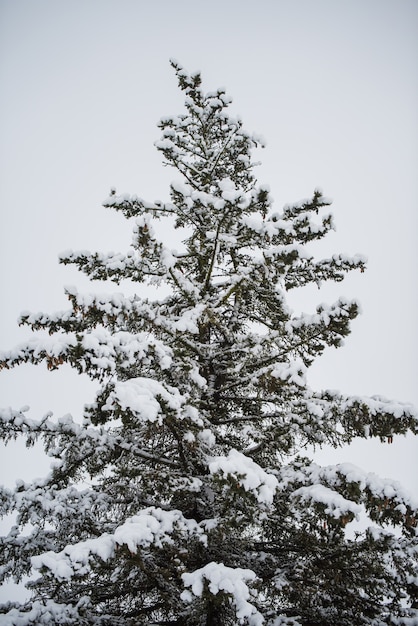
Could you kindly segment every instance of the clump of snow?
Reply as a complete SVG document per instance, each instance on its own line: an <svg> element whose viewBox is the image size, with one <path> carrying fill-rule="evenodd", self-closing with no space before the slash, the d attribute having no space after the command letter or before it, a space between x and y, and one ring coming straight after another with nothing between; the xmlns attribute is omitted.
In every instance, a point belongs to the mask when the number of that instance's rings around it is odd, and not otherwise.
<svg viewBox="0 0 418 626"><path fill-rule="evenodd" d="M192 188L188 185L182 181L176 180L171 182L171 187L173 191L183 196L183 197L187 197L191 195L192 191Z"/></svg>
<svg viewBox="0 0 418 626"><path fill-rule="evenodd" d="M305 487L302 487L296 490L292 495L301 499L302 501L319 503L325 505L324 512L328 515L337 519L341 518L348 513L352 513L357 519L362 511L362 507L351 501L345 498L334 490L320 484L316 484Z"/></svg>
<svg viewBox="0 0 418 626"><path fill-rule="evenodd" d="M185 590L181 595L181 599L187 602L192 602L193 596L200 597L202 594L206 583L211 594L216 595L220 592L226 593L231 596L231 602L235 607L237 619L239 624L247 623L253 626L260 626L264 623L264 619L253 604L249 602L251 595L247 582L252 582L257 578L255 573L249 569L235 568L227 567L222 563L210 562L203 567L190 573L183 573L182 577L185 587L191 587L191 591Z"/></svg>
<svg viewBox="0 0 418 626"><path fill-rule="evenodd" d="M77 608L86 602L86 597L79 599L76 605L68 604L60 604L51 600L33 601L30 611L20 611L19 609L13 608L1 616L1 626L32 626L35 624L38 626L54 624L74 624L78 623L79 615Z"/></svg>
<svg viewBox="0 0 418 626"><path fill-rule="evenodd" d="M358 483L362 490L367 489L377 498L382 499L391 499L399 503L399 506L405 505L418 512L418 499L404 488L400 482L389 478L383 478L372 472L367 472L350 463L342 463L334 467L338 474L344 477L347 482ZM329 469L326 467L321 469L324 473ZM331 473L333 470L333 466L331 466Z"/></svg>
<svg viewBox="0 0 418 626"><path fill-rule="evenodd" d="M77 344L77 340L74 333L68 333L65 335L56 334L50 337L34 337L28 340L25 344L21 344L12 350L8 351L0 352L0 360L5 362L9 365L13 365L15 361L27 361L31 356L35 359L40 359L46 356L58 358L67 354L71 348Z"/></svg>
<svg viewBox="0 0 418 626"><path fill-rule="evenodd" d="M203 389L203 388L207 387L207 382L206 380L200 373L197 366L194 363L189 372L190 379L199 387Z"/></svg>
<svg viewBox="0 0 418 626"><path fill-rule="evenodd" d="M78 295L78 288L73 285L65 285L64 288L64 290L67 295L76 296Z"/></svg>
<svg viewBox="0 0 418 626"><path fill-rule="evenodd" d="M115 529L113 534L106 533L96 538L89 539L67 546L58 553L51 551L32 557L32 566L36 569L48 568L57 580L67 580L76 575L85 575L90 569L90 562L95 556L106 562L113 557L117 546L126 545L130 552L136 554L139 548L146 548L151 545L161 548L165 544L173 543L172 535L176 533L196 537L205 544L207 540L204 525L198 523L194 520L185 518L180 510L166 511L157 507L148 507L140 512Z"/></svg>
<svg viewBox="0 0 418 626"><path fill-rule="evenodd" d="M183 404L184 400L179 391L172 387L165 386L153 379L144 377L138 377L121 382L117 382L109 397L104 409L111 409L115 402L123 411L128 410L144 421L154 422L158 420L161 422L164 412L160 401L162 401L171 409L178 412Z"/></svg>
<svg viewBox="0 0 418 626"><path fill-rule="evenodd" d="M276 363L271 371L272 376L283 381L291 382L301 387L305 386L306 382L305 376L307 368L301 360L295 360L295 361L280 363Z"/></svg>
<svg viewBox="0 0 418 626"><path fill-rule="evenodd" d="M214 458L209 464L209 470L211 474L219 473L228 476L232 476L245 491L249 491L253 493L259 503L269 505L272 503L278 484L276 477L268 473L250 458L241 453L235 449L231 449L228 456L219 456Z"/></svg>
<svg viewBox="0 0 418 626"><path fill-rule="evenodd" d="M198 433L198 438L203 442L210 448L214 446L216 443L216 439L213 433L208 429L204 429Z"/></svg>
<svg viewBox="0 0 418 626"><path fill-rule="evenodd" d="M32 557L31 561L34 568L39 570L45 567L49 570L57 580L71 579L75 575L85 575L89 570L89 563L91 556L98 556L104 561L108 560L114 553L115 542L112 536L108 534L104 534L99 537L87 540L66 546L61 552L56 553L51 551Z"/></svg>
<svg viewBox="0 0 418 626"><path fill-rule="evenodd" d="M175 330L182 332L189 332L195 334L199 333L198 321L205 309L207 305L200 303L190 309L185 310L181 316L172 325Z"/></svg>
<svg viewBox="0 0 418 626"><path fill-rule="evenodd" d="M238 199L239 199L242 194L242 190L237 190L235 185L233 181L228 178L219 181L219 187L221 191L222 198L227 201L233 203Z"/></svg>
<svg viewBox="0 0 418 626"><path fill-rule="evenodd" d="M136 553L139 547L145 547L153 545L159 548L163 547L164 543L168 544L173 543L172 535L176 532L192 535L197 535L202 542L206 543L206 538L202 527L194 520L185 518L181 512L177 510L166 511L160 508L150 507L137 515L129 519L121 526L117 528L114 534L114 540L117 545L126 545L131 553Z"/></svg>
<svg viewBox="0 0 418 626"><path fill-rule="evenodd" d="M394 511L397 511L404 515L418 510L418 500L401 486L399 482L386 478L382 478L373 473L365 471L350 463L345 463L321 467L314 462L304 467L283 467L280 472L280 488L286 488L290 485L299 485L292 494L294 498L299 498L303 501L323 505L325 514L338 520L347 514L351 514L357 518L362 510L362 504L369 508L368 501L371 495L373 507L373 500L390 501ZM349 500L341 495L339 491L349 485L356 485L359 491L358 495L353 498L357 501Z"/></svg>
<svg viewBox="0 0 418 626"><path fill-rule="evenodd" d="M144 332L138 333L134 335L128 332L123 331L112 333L104 329L97 329L83 336L82 342L82 346L89 354L91 362L99 368L115 371L117 358L122 360L122 367L128 367L136 363L143 358L147 358L149 351L153 351L159 360L160 366L163 369L170 367L172 360L172 350L162 342Z"/></svg>

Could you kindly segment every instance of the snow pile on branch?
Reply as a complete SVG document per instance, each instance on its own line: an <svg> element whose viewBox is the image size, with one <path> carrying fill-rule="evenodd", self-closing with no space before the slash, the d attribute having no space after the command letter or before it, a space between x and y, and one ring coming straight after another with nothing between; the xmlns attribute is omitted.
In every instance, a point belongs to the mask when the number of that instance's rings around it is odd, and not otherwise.
<svg viewBox="0 0 418 626"><path fill-rule="evenodd" d="M270 371L272 377L297 385L301 387L305 385L306 381L305 377L307 368L306 367L301 359L297 359L289 362L276 362Z"/></svg>
<svg viewBox="0 0 418 626"><path fill-rule="evenodd" d="M203 527L193 520L185 518L180 510L165 511L160 508L149 507L131 518L127 519L125 523L118 527L113 534L106 533L96 538L90 539L66 546L61 552L57 553L50 551L40 555L32 557L31 561L34 568L38 570L48 568L57 580L71 579L75 575L84 576L90 569L90 562L92 557L98 557L105 562L114 556L117 546L126 546L132 554L136 554L139 547L146 548L152 545L160 548L165 544L173 543L172 534L179 533L186 535L195 536L205 544L207 539Z"/></svg>
<svg viewBox="0 0 418 626"><path fill-rule="evenodd" d="M145 421L162 423L164 412L161 403L165 404L171 410L178 412L185 401L178 390L172 387L165 386L153 379L144 377L138 377L122 382L115 383L114 391L110 394L104 409L111 409L115 403L124 411L128 410L141 419Z"/></svg>
<svg viewBox="0 0 418 626"><path fill-rule="evenodd" d="M234 568L228 567L221 563L211 562L203 567L190 573L181 574L185 587L191 587L191 591L185 590L181 595L181 599L187 602L191 602L194 596L201 597L206 583L209 590L214 595L223 592L231 596L231 603L235 606L237 619L239 624L247 623L253 626L261 626L265 621L254 605L249 602L250 596L250 591L246 582L256 580L256 575L251 569Z"/></svg>
<svg viewBox="0 0 418 626"><path fill-rule="evenodd" d="M224 475L233 477L239 486L245 490L253 493L259 503L263 503L269 505L272 503L278 484L276 477L266 472L256 463L248 457L234 449L231 449L227 457L223 456L215 457L209 464L209 470L211 474L219 473Z"/></svg>
<svg viewBox="0 0 418 626"><path fill-rule="evenodd" d="M202 527L195 520L185 518L182 513L178 510L165 511L160 508L150 507L136 516L129 519L121 526L117 528L114 534L114 540L117 545L126 545L132 553L136 553L139 547L147 547L150 545L160 548L166 543L173 543L172 535L176 532L189 535L197 535L202 542L206 544L206 536Z"/></svg>
<svg viewBox="0 0 418 626"><path fill-rule="evenodd" d="M114 538L108 534L104 534L97 538L91 539L66 546L61 552L57 553L50 551L45 553L31 558L32 566L39 571L43 568L47 568L57 580L69 580L75 575L83 575L89 572L90 568L90 560L91 556L97 556L103 561L107 561L113 556L115 545Z"/></svg>
<svg viewBox="0 0 418 626"><path fill-rule="evenodd" d="M1 626L36 626L56 624L78 624L79 613L77 609L87 602L85 597L79 600L76 606L59 604L51 600L37 601L33 602L30 610L22 613L19 609L13 608L6 614L0 617L1 622Z"/></svg>
<svg viewBox="0 0 418 626"><path fill-rule="evenodd" d="M357 519L362 510L362 507L347 499L332 489L320 484L315 484L305 487L301 487L293 493L293 496L299 498L303 501L318 503L325 506L324 513L335 518L335 519L339 519L348 513L352 513Z"/></svg>

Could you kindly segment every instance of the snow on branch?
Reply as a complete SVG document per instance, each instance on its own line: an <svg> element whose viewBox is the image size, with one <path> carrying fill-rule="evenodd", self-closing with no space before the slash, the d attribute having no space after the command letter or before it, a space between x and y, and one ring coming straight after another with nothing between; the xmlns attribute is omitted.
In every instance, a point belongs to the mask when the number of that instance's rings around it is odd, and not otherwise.
<svg viewBox="0 0 418 626"><path fill-rule="evenodd" d="M183 573L182 577L185 587L191 587L191 591L186 590L181 594L181 598L186 602L193 602L193 596L200 598L206 589L212 594L224 593L230 596L230 602L234 605L236 612L236 616L239 624L248 624L252 626L260 626L264 623L264 619L254 605L249 601L251 598L251 593L247 583L255 581L257 577L255 573L249 569L227 567L223 563L211 562L205 566L190 573Z"/></svg>
<svg viewBox="0 0 418 626"><path fill-rule="evenodd" d="M180 418L180 410L185 402L185 399L176 388L170 387L150 378L140 377L121 382L115 383L114 389L110 394L106 403L101 409L105 411L113 410L115 403L123 412L128 410L134 415L144 421L163 423L164 409L162 404L170 410L175 412L177 418Z"/></svg>
<svg viewBox="0 0 418 626"><path fill-rule="evenodd" d="M156 364L164 370L171 366L173 350L160 340L146 332L141 332L134 334L127 331L121 331L113 333L107 329L99 328L81 334L69 333L64 334L56 333L49 337L42 336L33 338L12 350L0 353L0 368L10 368L21 363L38 363L42 361L46 361L48 369L55 369L67 361L82 373L86 372L99 374L104 371L113 372L118 365L124 369L128 369L151 354L155 357Z"/></svg>
<svg viewBox="0 0 418 626"><path fill-rule="evenodd" d="M381 478L374 473L368 472L350 463L344 463L322 467L314 463L304 466L298 463L294 466L287 466L280 471L279 489L284 489L296 487L292 492L292 497L321 506L325 515L344 522L357 516L361 513L363 504L373 520L386 521L387 523L402 524L407 528L415 527L417 522L418 504L418 499L414 497L397 481L387 478Z"/></svg>
<svg viewBox="0 0 418 626"><path fill-rule="evenodd" d="M29 409L25 408L19 411L11 409L0 409L0 437L6 441L21 434L27 435L29 441L41 436L48 442L55 437L64 437L69 440L77 440L78 446L78 454L76 458L70 458L70 464L84 465L90 456L112 456L114 449L126 450L135 457L170 466L176 466L175 462L170 459L151 453L139 445L141 441L130 441L112 430L101 427L96 427L77 424L70 415L63 416L56 422L49 419L50 414L41 420L32 420L24 414ZM186 413L196 419L197 419L191 406ZM46 478L44 484L46 485L51 478ZM56 456L52 450L50 456Z"/></svg>
<svg viewBox="0 0 418 626"><path fill-rule="evenodd" d="M137 554L139 550L151 547L163 548L165 544L173 543L172 535L181 533L185 537L194 537L205 544L207 540L204 530L204 524L199 524L193 520L185 518L179 510L166 511L155 507L149 507L128 519L112 533L105 533L99 537L94 538L68 545L60 552L49 551L31 558L32 566L38 570L48 569L56 580L68 580L75 576L82 576L90 572L92 562L97 558L104 562L109 561L114 555L118 547L126 546L132 554Z"/></svg>
<svg viewBox="0 0 418 626"><path fill-rule="evenodd" d="M0 369L4 368L8 369L18 364L27 362L36 363L46 360L48 369L54 369L65 361L73 348L77 345L77 337L73 334L69 333L64 335L57 334L52 337L35 337L9 351L0 352Z"/></svg>
<svg viewBox="0 0 418 626"><path fill-rule="evenodd" d="M158 217L161 215L169 215L175 213L176 207L170 203L163 203L158 201L152 202L148 202L137 196L128 194L116 195L116 190L112 189L108 198L105 199L102 204L106 208L112 208L123 213L128 218L137 216L146 213L150 213L154 217Z"/></svg>
<svg viewBox="0 0 418 626"><path fill-rule="evenodd" d="M219 456L214 458L209 464L209 470L211 474L219 474L234 480L238 487L242 487L246 492L252 492L256 499L261 504L269 505L272 503L278 484L276 477L268 473L250 458L235 449L231 449L228 456Z"/></svg>
<svg viewBox="0 0 418 626"><path fill-rule="evenodd" d="M33 601L27 611L19 605L19 608L14 607L9 609L7 613L2 615L1 620L2 626L39 626L55 624L80 624L80 615L79 610L86 602L86 598L81 598L76 605L56 603L54 600ZM5 607L13 606L11 602Z"/></svg>
<svg viewBox="0 0 418 626"><path fill-rule="evenodd" d="M404 434L408 432L418 433L418 411L412 404L390 400L380 396L367 397L363 396L343 396L335 391L328 390L322 393L322 398L326 402L322 405L329 418L340 422L350 440L356 436L365 438L374 437L379 437L382 441L386 440L391 444L394 434Z"/></svg>
<svg viewBox="0 0 418 626"><path fill-rule="evenodd" d="M321 484L316 484L302 487L293 492L292 497L299 498L304 502L310 502L323 505L325 514L336 519L340 519L348 514L353 514L357 519L362 510L362 507L347 499L334 490Z"/></svg>

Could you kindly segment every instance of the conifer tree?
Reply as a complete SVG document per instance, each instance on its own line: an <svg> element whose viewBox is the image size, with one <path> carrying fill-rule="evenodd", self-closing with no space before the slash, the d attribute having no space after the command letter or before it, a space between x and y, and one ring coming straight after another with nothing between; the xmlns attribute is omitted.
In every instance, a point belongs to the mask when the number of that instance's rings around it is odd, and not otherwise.
<svg viewBox="0 0 418 626"><path fill-rule="evenodd" d="M379 398L347 397L337 392L315 392L307 385L306 371L327 346L340 346L358 312L358 303L341 299L310 314L294 314L286 303L286 291L309 284L342 280L347 271L365 268L365 258L337 254L318 261L309 254L309 244L323 238L334 227L328 200L317 189L311 199L274 211L268 188L256 183L252 151L261 142L228 113L229 99L224 90L204 93L199 73L190 75L171 61L186 100L184 113L160 120L162 139L155 144L167 164L176 169L182 180L171 184L169 202L148 202L136 196L117 195L114 189L105 204L133 222L133 241L126 254L69 252L59 258L62 264L74 264L94 280L134 281L137 295L84 295L68 288L69 310L55 314L24 314L19 321L36 333L27 343L0 355L2 368L44 363L51 371L66 363L98 383L96 399L79 418L29 418L26 412L9 408L0 411L1 436L6 442L18 436L41 441L52 460L50 473L44 479L1 490L1 514L16 513L16 524L2 540L2 580L30 577L31 600L22 604L8 602L1 607L0 625L62 624L123 626L146 625L221 626L244 624L255 626L418 625L417 508L401 486L346 463L321 468L306 456L307 445L340 447L359 437L387 439L417 429L417 414L411 406ZM157 235L168 219L183 233L183 248L176 252ZM161 298L141 298L141 285L162 285ZM350 531L356 518L367 512L366 530Z"/></svg>

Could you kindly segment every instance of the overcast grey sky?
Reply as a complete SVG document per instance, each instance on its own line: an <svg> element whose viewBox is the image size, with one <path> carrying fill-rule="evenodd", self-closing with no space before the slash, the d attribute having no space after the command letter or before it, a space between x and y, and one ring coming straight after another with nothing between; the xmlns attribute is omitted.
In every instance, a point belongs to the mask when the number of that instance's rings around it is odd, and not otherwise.
<svg viewBox="0 0 418 626"><path fill-rule="evenodd" d="M168 184L174 175L161 167L161 159L152 143L159 138L158 118L182 111L182 99L168 61L173 56L190 70L201 69L206 90L224 86L234 100L231 110L241 115L246 128L263 134L268 146L260 155L259 181L269 183L277 206L309 196L318 185L334 200L333 210L338 230L317 254L333 252L364 253L369 257L369 269L323 291L307 290L291 302L309 312L320 302L334 300L340 295L359 298L364 312L342 350L330 350L313 368L309 379L313 388L335 388L351 394L378 394L418 404L416 356L418 345L417 321L418 75L418 3L414 0L216 0L205 2L182 0L0 0L0 81L3 90L0 106L0 258L1 268L0 349L9 349L29 335L27 330L17 328L16 318L23 309L49 312L67 307L62 285L74 284L82 291L105 290L100 284L92 286L73 269L57 265L57 256L63 249L123 250L130 244L130 227L123 218L100 207L111 186L150 199L167 199ZM84 402L93 400L93 387L66 368L59 373L28 366L0 375L0 406L31 404L35 418L52 409L60 415L71 411L76 419ZM324 461L351 461L367 469L400 479L418 493L417 442L396 437L392 446L366 442L324 457ZM43 471L39 459L18 446L2 456L2 473L7 484L18 475L26 479Z"/></svg>

